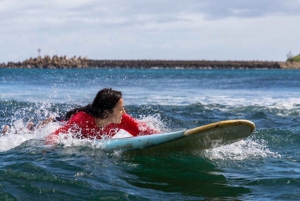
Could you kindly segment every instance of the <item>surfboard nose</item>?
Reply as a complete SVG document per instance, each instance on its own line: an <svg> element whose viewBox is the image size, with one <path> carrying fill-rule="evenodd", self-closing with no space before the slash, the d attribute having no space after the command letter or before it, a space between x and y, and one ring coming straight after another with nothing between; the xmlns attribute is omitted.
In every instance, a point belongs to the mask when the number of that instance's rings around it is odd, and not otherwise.
<svg viewBox="0 0 300 201"><path fill-rule="evenodd" d="M203 131L215 128L218 128L231 126L238 125L242 125L246 126L250 128L250 132L252 133L255 129L256 128L255 124L252 121L241 119L237 120L226 120L209 124L202 126L186 130L184 133L185 136L192 135L192 134L199 133Z"/></svg>

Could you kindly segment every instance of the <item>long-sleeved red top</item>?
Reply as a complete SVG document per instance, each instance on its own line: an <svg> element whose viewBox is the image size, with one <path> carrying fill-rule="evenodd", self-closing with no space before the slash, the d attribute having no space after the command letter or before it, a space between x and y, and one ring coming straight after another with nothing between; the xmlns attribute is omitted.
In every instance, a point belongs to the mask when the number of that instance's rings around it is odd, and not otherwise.
<svg viewBox="0 0 300 201"><path fill-rule="evenodd" d="M80 111L72 116L65 124L47 137L47 140L50 141L54 140L59 134L63 134L72 133L74 137L81 139L87 138L92 139L102 139L104 136L109 137L113 137L120 129L124 130L134 136L140 135L155 134L159 132L150 128L144 123L137 121L126 113L122 115L122 119L120 124L113 124L115 123L110 124L105 127L101 128L97 127L94 117L84 112Z"/></svg>

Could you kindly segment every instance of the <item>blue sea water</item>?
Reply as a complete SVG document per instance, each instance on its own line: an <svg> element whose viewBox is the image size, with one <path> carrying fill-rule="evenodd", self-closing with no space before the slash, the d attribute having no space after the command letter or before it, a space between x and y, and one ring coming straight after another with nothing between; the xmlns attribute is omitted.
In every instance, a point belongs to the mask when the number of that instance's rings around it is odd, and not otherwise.
<svg viewBox="0 0 300 201"><path fill-rule="evenodd" d="M9 69L0 69L0 125L10 125L13 129L18 130L18 134L9 133L0 137L0 200L210 200L300 200L300 189L300 71L294 70L205 70L183 69ZM51 124L45 128L30 132L25 129L19 130L30 121L37 123L49 116L63 114L73 107L90 103L97 91L105 87L109 87L122 91L126 107L126 111L136 118L146 121L151 125L162 131L172 131L189 128L228 119L246 119L252 121L257 125L253 135L236 143L217 148L187 154L179 153L169 153L158 156L130 156L121 153L107 154L89 144L66 142L66 146L51 147L44 145L42 139L54 129Z"/></svg>

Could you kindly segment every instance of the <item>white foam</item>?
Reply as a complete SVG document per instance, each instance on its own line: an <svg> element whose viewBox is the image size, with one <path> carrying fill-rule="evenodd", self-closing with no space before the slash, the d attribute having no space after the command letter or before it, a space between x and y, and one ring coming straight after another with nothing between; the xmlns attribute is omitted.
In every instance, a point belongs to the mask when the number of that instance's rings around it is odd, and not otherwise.
<svg viewBox="0 0 300 201"><path fill-rule="evenodd" d="M12 126L9 131L8 131L3 135L0 138L0 151L6 151L14 148L18 146L24 142L33 139L38 139L38 140L42 139L54 131L60 126L59 123L54 122L49 124L42 128L39 128L33 131L27 129L24 125L25 125L22 119L17 119L19 120L14 121Z"/></svg>
<svg viewBox="0 0 300 201"><path fill-rule="evenodd" d="M24 142L28 140L32 139L33 135L31 134L14 134L10 133L0 137L0 150L1 152L9 150L18 146Z"/></svg>
<svg viewBox="0 0 300 201"><path fill-rule="evenodd" d="M154 92L152 91L147 91L142 94L135 92L124 93L125 104L130 105L177 105L181 106L199 103L203 105L207 105L218 104L228 106L227 108L231 107L246 106L259 106L274 109L272 108L291 110L300 109L300 92L269 91L261 90L263 91L255 90L203 90L199 91L191 90L183 90L177 93L165 91Z"/></svg>
<svg viewBox="0 0 300 201"><path fill-rule="evenodd" d="M120 131L113 136L112 139L122 138L131 137L132 137L132 135L126 131L122 129L120 129Z"/></svg>
<svg viewBox="0 0 300 201"><path fill-rule="evenodd" d="M239 160L252 159L270 157L278 158L281 157L280 154L274 152L270 150L267 146L267 144L265 140L256 141L251 138L247 138L249 139L239 141L235 143L216 148L207 150L204 151L204 155L211 160L217 160L215 159L224 160Z"/></svg>

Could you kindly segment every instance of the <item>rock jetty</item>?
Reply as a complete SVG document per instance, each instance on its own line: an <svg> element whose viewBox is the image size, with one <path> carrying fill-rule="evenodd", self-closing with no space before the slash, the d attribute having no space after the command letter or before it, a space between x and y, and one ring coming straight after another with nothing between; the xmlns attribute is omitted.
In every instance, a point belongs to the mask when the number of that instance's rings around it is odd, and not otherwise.
<svg viewBox="0 0 300 201"><path fill-rule="evenodd" d="M300 69L300 62L286 62L264 61L218 61L196 60L92 60L85 57L76 57L68 58L65 56L59 56L55 55L51 57L47 55L43 57L39 56L36 58L31 58L26 60L22 62L12 62L4 63L0 64L0 68L35 68L42 69L65 68L177 68L202 69Z"/></svg>
<svg viewBox="0 0 300 201"><path fill-rule="evenodd" d="M85 56L84 58L78 57L78 58L75 56L71 58L67 58L66 56L60 56L55 55L51 57L47 55L42 58L43 57L32 58L28 59L22 62L12 62L4 63L0 64L0 68L51 68L88 68L87 61L86 63L87 59Z"/></svg>

